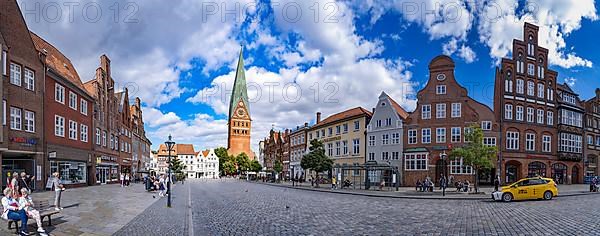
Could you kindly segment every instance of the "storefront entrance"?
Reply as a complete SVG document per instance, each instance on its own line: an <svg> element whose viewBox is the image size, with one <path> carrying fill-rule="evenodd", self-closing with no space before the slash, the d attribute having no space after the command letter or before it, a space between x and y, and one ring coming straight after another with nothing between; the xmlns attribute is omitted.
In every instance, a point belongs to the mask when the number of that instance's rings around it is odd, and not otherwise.
<svg viewBox="0 0 600 236"><path fill-rule="evenodd" d="M519 172L520 167L520 163L518 162L513 161L507 163L505 169L505 183L513 183L519 180L520 178Z"/></svg>
<svg viewBox="0 0 600 236"><path fill-rule="evenodd" d="M110 167L106 167L98 166L100 167L96 167L96 174L97 184L105 184L109 182L110 182Z"/></svg>
<svg viewBox="0 0 600 236"><path fill-rule="evenodd" d="M7 173L11 172L11 177L14 172L16 172L20 174L21 172L25 172L30 175L35 175L38 173L34 173L34 168L35 164L34 160L30 159L5 159L3 160L2 161L2 189L4 189L7 185ZM35 183L33 182L31 186L35 188Z"/></svg>
<svg viewBox="0 0 600 236"><path fill-rule="evenodd" d="M552 177L558 185L559 184L566 184L567 182L567 166L561 163L556 163L552 165Z"/></svg>
<svg viewBox="0 0 600 236"><path fill-rule="evenodd" d="M528 165L528 177L546 177L546 166L544 163L535 161L537 162L533 162Z"/></svg>

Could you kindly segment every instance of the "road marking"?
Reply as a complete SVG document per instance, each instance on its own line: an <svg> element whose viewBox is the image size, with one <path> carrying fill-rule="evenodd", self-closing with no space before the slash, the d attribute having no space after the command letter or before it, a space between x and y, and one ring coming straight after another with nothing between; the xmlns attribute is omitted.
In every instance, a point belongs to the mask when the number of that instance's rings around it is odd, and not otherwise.
<svg viewBox="0 0 600 236"><path fill-rule="evenodd" d="M192 207L191 196L191 184L192 183L188 184L188 210L189 220L188 218L189 224L189 236L194 236L193 223Z"/></svg>

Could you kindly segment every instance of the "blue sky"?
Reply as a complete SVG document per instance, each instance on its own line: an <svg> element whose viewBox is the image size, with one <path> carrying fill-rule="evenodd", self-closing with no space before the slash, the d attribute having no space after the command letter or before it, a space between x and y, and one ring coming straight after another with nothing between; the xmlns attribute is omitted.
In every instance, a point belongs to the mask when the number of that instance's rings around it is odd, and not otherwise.
<svg viewBox="0 0 600 236"><path fill-rule="evenodd" d="M266 136L273 125L277 129L293 128L306 122L314 122L315 112L320 111L326 116L352 107L361 106L371 109L381 91L385 91L410 111L415 105L414 95L427 81L429 60L440 54L450 55L456 62L456 77L474 98L490 106L495 67L499 59L510 54L512 38L521 38L523 22L527 21L540 26L540 43L549 49L551 68L559 72L559 82L567 81L583 100L592 97L599 77L600 54L595 43L600 27L597 13L598 3L593 0L505 1L405 0L385 1L261 1L248 0L230 1L115 1L94 2L83 0L71 10L62 2L49 3L41 1L19 1L30 28L63 51L73 62L84 81L91 79L101 54L106 54L112 59L113 75L118 84L129 88L131 95L142 97L146 128L155 149L170 132L179 143L192 143L199 149L226 145L226 121L228 100L240 46L244 44L244 50L253 122L252 138L255 150L258 141ZM233 9L236 15L225 15L225 9ZM94 14L98 8L103 14Z"/></svg>

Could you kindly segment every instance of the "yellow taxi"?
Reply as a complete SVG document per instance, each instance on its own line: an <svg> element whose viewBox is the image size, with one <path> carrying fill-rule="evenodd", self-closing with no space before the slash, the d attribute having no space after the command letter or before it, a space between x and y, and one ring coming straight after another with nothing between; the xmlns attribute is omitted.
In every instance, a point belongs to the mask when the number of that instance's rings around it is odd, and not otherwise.
<svg viewBox="0 0 600 236"><path fill-rule="evenodd" d="M538 199L551 200L553 197L558 196L558 191L556 183L552 179L548 178L535 177L533 178L528 178L522 179L512 184L507 186L503 186L501 190L496 192L492 193L492 199L498 201L509 202L513 200L519 200Z"/></svg>

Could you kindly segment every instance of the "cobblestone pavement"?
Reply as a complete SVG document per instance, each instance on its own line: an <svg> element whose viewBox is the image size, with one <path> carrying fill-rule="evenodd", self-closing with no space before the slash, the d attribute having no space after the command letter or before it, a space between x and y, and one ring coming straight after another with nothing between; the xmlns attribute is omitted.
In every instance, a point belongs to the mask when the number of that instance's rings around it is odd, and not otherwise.
<svg viewBox="0 0 600 236"><path fill-rule="evenodd" d="M245 182L197 181L188 181L185 186L191 188L194 235L600 235L600 194L557 198L550 201L531 201L507 203L495 202L488 200L440 200L380 198L319 192L285 188ZM151 223L152 227L167 227L181 228L187 217L178 214L175 221L167 220L159 226ZM192 235L185 231L148 235Z"/></svg>
<svg viewBox="0 0 600 236"><path fill-rule="evenodd" d="M44 223L45 228L50 235L57 236L94 235L112 235L145 209L156 201L151 194L146 192L142 184L132 184L128 187L122 188L117 184L105 185L68 189L63 193L61 202L64 209L58 214L52 217L53 226L47 227L47 219ZM54 192L50 191L38 192L32 194L33 200L49 200L50 204L53 204ZM0 219L0 235L10 235L14 234L14 230L8 231L6 221ZM35 221L30 219L28 223L29 230L33 232L36 228Z"/></svg>

